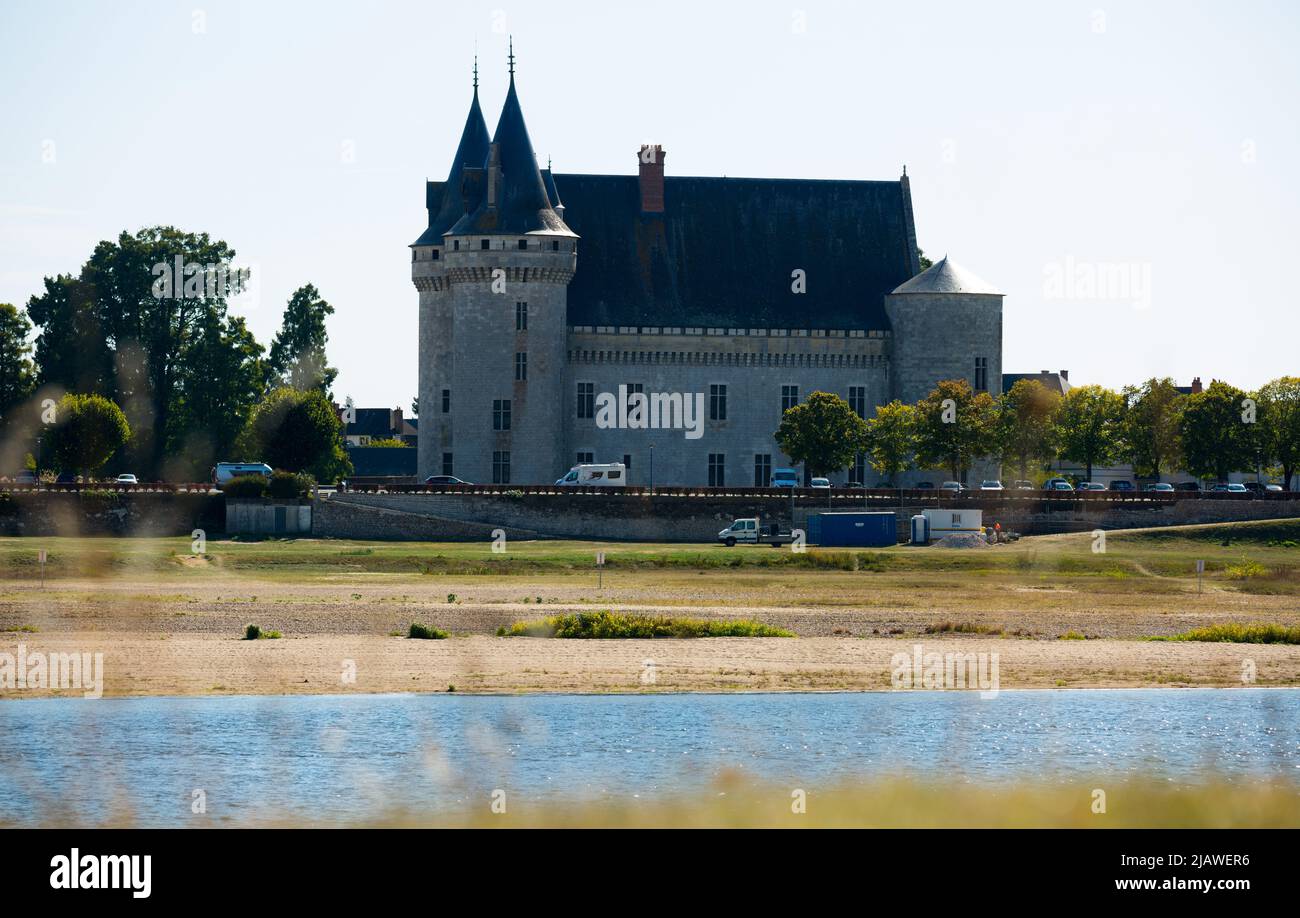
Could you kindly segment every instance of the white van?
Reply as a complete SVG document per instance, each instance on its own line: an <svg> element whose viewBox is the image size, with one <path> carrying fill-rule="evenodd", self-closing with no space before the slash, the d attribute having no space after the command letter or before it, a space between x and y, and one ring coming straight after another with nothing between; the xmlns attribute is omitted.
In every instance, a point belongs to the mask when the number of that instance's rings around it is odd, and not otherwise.
<svg viewBox="0 0 1300 918"><path fill-rule="evenodd" d="M609 463L605 464L583 464L575 466L562 478L555 482L556 486L623 487L627 485L625 464L620 463Z"/></svg>
<svg viewBox="0 0 1300 918"><path fill-rule="evenodd" d="M218 489L222 489L232 478L250 475L260 475L269 479L273 470L264 463L247 463L221 462L213 469L212 480Z"/></svg>

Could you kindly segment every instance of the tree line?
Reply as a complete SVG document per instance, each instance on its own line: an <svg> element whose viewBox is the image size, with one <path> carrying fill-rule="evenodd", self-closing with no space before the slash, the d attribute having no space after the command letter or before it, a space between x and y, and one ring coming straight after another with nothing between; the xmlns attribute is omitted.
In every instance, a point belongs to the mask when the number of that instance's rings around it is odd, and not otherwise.
<svg viewBox="0 0 1300 918"><path fill-rule="evenodd" d="M223 241L167 226L149 228L100 242L77 273L44 278L43 291L31 297L24 310L0 303L0 474L12 474L28 455L39 456L42 466L91 475L109 463L144 480L204 480L215 461L259 458L278 468L332 480L350 471L330 393L337 371L327 364L325 319L335 310L311 283L293 292L269 349L257 341L242 318L229 313L228 300L239 293L239 281L226 276L236 252Z"/></svg>
<svg viewBox="0 0 1300 918"><path fill-rule="evenodd" d="M993 458L1025 480L1032 480L1058 459L1083 465L1090 480L1095 467L1128 462L1137 477L1157 480L1179 468L1201 479L1225 480L1231 472L1245 471L1279 479L1287 488L1300 465L1300 377L1283 376L1250 393L1217 379L1200 392L1182 392L1170 378L1156 378L1116 391L1097 385L1078 386L1061 395L1035 379L1021 379L999 397L973 390L965 380L944 380L915 405L894 401L878 407L873 418L861 419L840 396L819 391L785 413L775 437L785 453L815 474L851 467L860 454L886 480L912 469L946 469L956 481L977 460Z"/></svg>

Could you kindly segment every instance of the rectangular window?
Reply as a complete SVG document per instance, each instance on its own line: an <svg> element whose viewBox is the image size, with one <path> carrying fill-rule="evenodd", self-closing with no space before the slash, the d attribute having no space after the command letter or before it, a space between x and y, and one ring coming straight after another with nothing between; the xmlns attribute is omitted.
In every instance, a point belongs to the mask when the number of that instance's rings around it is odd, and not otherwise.
<svg viewBox="0 0 1300 918"><path fill-rule="evenodd" d="M511 429L511 400L507 399L499 399L493 401L493 429L499 431L506 431Z"/></svg>
<svg viewBox="0 0 1300 918"><path fill-rule="evenodd" d="M527 352L519 352L515 354L515 381L523 381L527 379Z"/></svg>
<svg viewBox="0 0 1300 918"><path fill-rule="evenodd" d="M771 484L771 471L772 467L770 454L756 454L754 465L754 487L769 487Z"/></svg>
<svg viewBox="0 0 1300 918"><path fill-rule="evenodd" d="M594 383L588 382L578 382L577 387L577 418L586 419L594 418Z"/></svg>
<svg viewBox="0 0 1300 918"><path fill-rule="evenodd" d="M559 242L556 240L551 242L551 248L553 252L559 252Z"/></svg>
<svg viewBox="0 0 1300 918"><path fill-rule="evenodd" d="M799 389L797 385L782 385L781 408L782 413L799 404Z"/></svg>
<svg viewBox="0 0 1300 918"><path fill-rule="evenodd" d="M485 238L481 240L480 245L482 250L490 250L490 240Z"/></svg>
<svg viewBox="0 0 1300 918"><path fill-rule="evenodd" d="M518 249L522 251L527 249L527 239L519 239L518 242Z"/></svg>
<svg viewBox="0 0 1300 918"><path fill-rule="evenodd" d="M527 302L516 302L516 331L525 331L528 327L528 306Z"/></svg>
<svg viewBox="0 0 1300 918"><path fill-rule="evenodd" d="M439 250L435 249L431 251L431 260L438 260L440 255Z"/></svg>
<svg viewBox="0 0 1300 918"><path fill-rule="evenodd" d="M449 476L453 475L453 454L449 452L444 452L442 455L442 475Z"/></svg>
<svg viewBox="0 0 1300 918"><path fill-rule="evenodd" d="M625 467L626 471L630 472L632 469L632 454L623 454L623 464Z"/></svg>
<svg viewBox="0 0 1300 918"><path fill-rule="evenodd" d="M644 393L644 383L627 383L625 385L628 397L634 393Z"/></svg>
<svg viewBox="0 0 1300 918"><path fill-rule="evenodd" d="M974 387L975 391L987 391L988 387L988 357L975 357L975 370Z"/></svg>
<svg viewBox="0 0 1300 918"><path fill-rule="evenodd" d="M594 464L594 454L591 452L578 452L576 458L576 464L580 465L587 464Z"/></svg>
<svg viewBox="0 0 1300 918"><path fill-rule="evenodd" d="M708 454L708 479L710 487L721 487L725 485L725 454Z"/></svg>
<svg viewBox="0 0 1300 918"><path fill-rule="evenodd" d="M454 250L459 252L460 248L460 240L454 240Z"/></svg>
<svg viewBox="0 0 1300 918"><path fill-rule="evenodd" d="M850 386L848 399L850 407L859 417L865 418L866 402L866 389L862 386Z"/></svg>
<svg viewBox="0 0 1300 918"><path fill-rule="evenodd" d="M510 483L510 451L493 451L493 484L506 484Z"/></svg>
<svg viewBox="0 0 1300 918"><path fill-rule="evenodd" d="M865 454L859 453L855 455L852 471L852 480L861 484L866 485L866 476L867 466Z"/></svg>
<svg viewBox="0 0 1300 918"><path fill-rule="evenodd" d="M450 412L451 402L451 389L443 389L441 395L442 413L446 414Z"/></svg>
<svg viewBox="0 0 1300 918"><path fill-rule="evenodd" d="M717 421L724 421L727 417L727 386L723 384L711 384L710 389L710 420Z"/></svg>

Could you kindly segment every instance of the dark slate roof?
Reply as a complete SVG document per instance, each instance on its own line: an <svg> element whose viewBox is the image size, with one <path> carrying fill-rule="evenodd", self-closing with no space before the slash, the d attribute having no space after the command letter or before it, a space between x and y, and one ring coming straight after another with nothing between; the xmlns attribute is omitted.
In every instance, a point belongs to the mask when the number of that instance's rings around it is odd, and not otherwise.
<svg viewBox="0 0 1300 918"><path fill-rule="evenodd" d="M548 198L553 209L563 207L554 179L554 175L549 167L540 171L541 173Z"/></svg>
<svg viewBox="0 0 1300 918"><path fill-rule="evenodd" d="M1063 395L1072 388L1068 378L1057 372L1043 371L1036 373L1002 373L1002 392L1009 392L1015 383L1023 379L1030 379L1037 380L1050 391Z"/></svg>
<svg viewBox="0 0 1300 918"><path fill-rule="evenodd" d="M390 438L401 432L394 429L393 422L394 418L392 409L382 408L355 408L355 421L344 426L344 435L359 435L377 438Z"/></svg>
<svg viewBox="0 0 1300 918"><path fill-rule="evenodd" d="M410 447L358 447L348 446L346 452L353 465L353 477L414 477L417 473L418 448Z"/></svg>
<svg viewBox="0 0 1300 918"><path fill-rule="evenodd" d="M449 231L457 235L486 233L525 234L534 232L571 235L569 228L551 206L523 116L512 75L508 94L492 142L499 152L501 176L498 206L490 207L485 191L472 212L462 217Z"/></svg>
<svg viewBox="0 0 1300 918"><path fill-rule="evenodd" d="M915 256L908 243L909 229L901 182L688 177L665 178L666 214L641 215L638 176L557 174L554 181L565 202L564 222L579 236L577 273L568 290L569 325L867 329L888 329L883 296L910 278ZM792 271L806 271L807 293L792 293Z"/></svg>
<svg viewBox="0 0 1300 918"><path fill-rule="evenodd" d="M467 212L463 192L463 172L466 167L481 167L487 156L489 140L486 124L480 107L477 86L475 86L473 99L447 181L441 184L427 183L426 202L430 216L429 226L413 245L442 245L442 235Z"/></svg>

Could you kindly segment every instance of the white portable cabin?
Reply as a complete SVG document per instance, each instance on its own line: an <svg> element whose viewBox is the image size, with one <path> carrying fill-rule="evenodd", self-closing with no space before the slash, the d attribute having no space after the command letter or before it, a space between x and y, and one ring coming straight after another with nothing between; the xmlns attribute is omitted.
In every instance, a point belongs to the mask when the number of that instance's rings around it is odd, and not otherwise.
<svg viewBox="0 0 1300 918"><path fill-rule="evenodd" d="M978 509L926 509L922 511L927 520L929 540L936 541L955 533L980 533L982 526L982 511Z"/></svg>

